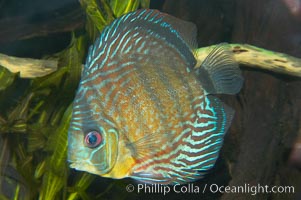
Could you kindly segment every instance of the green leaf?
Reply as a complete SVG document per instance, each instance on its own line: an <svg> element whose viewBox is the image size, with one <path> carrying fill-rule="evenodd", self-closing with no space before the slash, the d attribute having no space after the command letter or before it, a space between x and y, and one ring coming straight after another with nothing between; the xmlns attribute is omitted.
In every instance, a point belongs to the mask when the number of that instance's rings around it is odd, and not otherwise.
<svg viewBox="0 0 301 200"><path fill-rule="evenodd" d="M16 76L17 75L10 72L10 71L5 68L0 66L0 91L4 90L5 89L11 85L14 81Z"/></svg>
<svg viewBox="0 0 301 200"><path fill-rule="evenodd" d="M92 41L94 41L99 34L103 29L104 27L114 20L114 16L112 11L106 0L100 0L100 3L96 0L80 0L80 3L82 7L85 11L87 16L87 20L86 29L88 32L89 36Z"/></svg>
<svg viewBox="0 0 301 200"><path fill-rule="evenodd" d="M61 199L57 197L58 192L61 190L64 185L64 182L66 178L64 175L60 176L51 171L49 171L44 175L43 180L43 182L39 197L39 200L56 199Z"/></svg>
<svg viewBox="0 0 301 200"><path fill-rule="evenodd" d="M139 0L111 0L110 3L110 5L114 14L117 18L124 14L132 11L137 10L137 9L139 5Z"/></svg>
<svg viewBox="0 0 301 200"><path fill-rule="evenodd" d="M120 16L129 12L137 10L139 6L143 8L148 8L150 1L148 0L80 0L81 6L85 10L87 17L86 29L92 42L98 37L103 28L112 22L116 18L120 17Z"/></svg>
<svg viewBox="0 0 301 200"><path fill-rule="evenodd" d="M66 158L67 154L67 134L70 123L71 118L72 104L71 104L66 111L61 121L61 125L60 126L57 130L55 134L51 136L51 137L55 139L50 142L54 142L52 143L53 151L54 151L50 159L50 164L52 168L57 170L60 171L65 165Z"/></svg>
<svg viewBox="0 0 301 200"><path fill-rule="evenodd" d="M75 186L72 187L71 191L76 191L74 192L73 192L69 195L68 200L76 199L80 197L82 198L80 199L87 199L87 195L88 196L85 192L85 191L89 186L95 178L95 176L87 173L82 173L80 177L76 182Z"/></svg>
<svg viewBox="0 0 301 200"><path fill-rule="evenodd" d="M45 173L43 177L43 181L39 199L55 199L55 198L65 184L67 177L67 171L68 169L66 165L67 149L67 133L71 119L71 115L72 105L70 105L66 111L62 119L61 124L55 133L51 137L56 139L51 141L52 143L53 153L47 161L48 165L48 169L46 173Z"/></svg>

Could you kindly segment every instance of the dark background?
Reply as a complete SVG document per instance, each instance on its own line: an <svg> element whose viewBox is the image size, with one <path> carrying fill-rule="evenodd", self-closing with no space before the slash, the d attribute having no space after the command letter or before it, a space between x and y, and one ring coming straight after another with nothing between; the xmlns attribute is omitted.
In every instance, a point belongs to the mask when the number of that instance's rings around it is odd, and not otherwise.
<svg viewBox="0 0 301 200"><path fill-rule="evenodd" d="M291 152L297 137L301 134L301 79L262 70L251 69L246 66L241 66L245 80L244 87L237 96L221 96L225 102L237 111L231 127L226 136L220 159L210 174L195 184L203 188L205 183L215 183L221 185L241 186L245 184L256 185L282 186L293 185L295 189L295 194L260 194L255 197L248 194L212 194L208 192L204 194L168 194L167 196L147 194L128 196L135 199L144 198L161 199L165 198L180 199L192 199L196 198L209 199L300 199L301 183L301 176L300 169L290 157ZM290 0L166 0L164 1L151 1L151 8L158 9L185 20L194 22L198 28L198 42L200 47L222 42L237 43L246 43L271 50L286 53L301 58L301 6L294 12L284 3ZM80 32L84 30L85 17L77 0L22 0L0 0L0 53L23 57L41 58L64 49L68 46L71 36L70 32L74 30ZM95 182L95 187L88 189L92 191L105 189L108 183L115 180L105 179L99 177ZM112 194L112 199L117 198L116 194ZM300 1L289 1L292 3Z"/></svg>

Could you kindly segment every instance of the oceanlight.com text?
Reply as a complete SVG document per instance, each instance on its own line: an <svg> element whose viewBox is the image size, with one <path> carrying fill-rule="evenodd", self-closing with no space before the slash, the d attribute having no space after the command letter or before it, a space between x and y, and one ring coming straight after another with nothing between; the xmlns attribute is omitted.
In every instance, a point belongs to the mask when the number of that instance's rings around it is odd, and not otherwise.
<svg viewBox="0 0 301 200"><path fill-rule="evenodd" d="M216 184L207 185L207 184L203 187L208 187L209 185L209 191L212 193L233 193L250 194L252 195L270 193L294 193L295 191L294 186L275 186L261 185L259 184L255 185L245 184L241 186L220 186Z"/></svg>

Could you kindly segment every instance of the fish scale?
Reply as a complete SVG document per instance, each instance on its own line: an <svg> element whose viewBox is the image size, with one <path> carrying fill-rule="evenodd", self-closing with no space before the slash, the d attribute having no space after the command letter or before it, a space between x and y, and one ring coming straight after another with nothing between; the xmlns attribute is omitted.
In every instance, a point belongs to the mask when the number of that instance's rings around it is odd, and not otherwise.
<svg viewBox="0 0 301 200"><path fill-rule="evenodd" d="M214 166L223 142L223 138L232 120L233 111L213 95L222 93L233 94L238 92L242 84L242 79L239 68L230 51L223 45L218 45L204 61L199 69L195 68L196 61L193 55L196 31L194 25L155 10L144 9L129 13L117 19L104 29L101 35L90 48L85 66L74 102L71 123L68 132L68 160L73 168L111 178L122 178L129 177L148 183L174 184L194 181L204 176Z"/></svg>

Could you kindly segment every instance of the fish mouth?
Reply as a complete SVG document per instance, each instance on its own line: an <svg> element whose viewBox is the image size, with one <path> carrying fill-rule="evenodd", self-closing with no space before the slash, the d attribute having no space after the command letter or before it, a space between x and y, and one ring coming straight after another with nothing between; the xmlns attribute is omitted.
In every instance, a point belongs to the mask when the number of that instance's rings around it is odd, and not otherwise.
<svg viewBox="0 0 301 200"><path fill-rule="evenodd" d="M105 174L111 170L109 169L105 163L98 163L94 164L89 162L90 161L67 161L70 162L70 163L69 167L79 171L85 171L94 174L101 175Z"/></svg>

